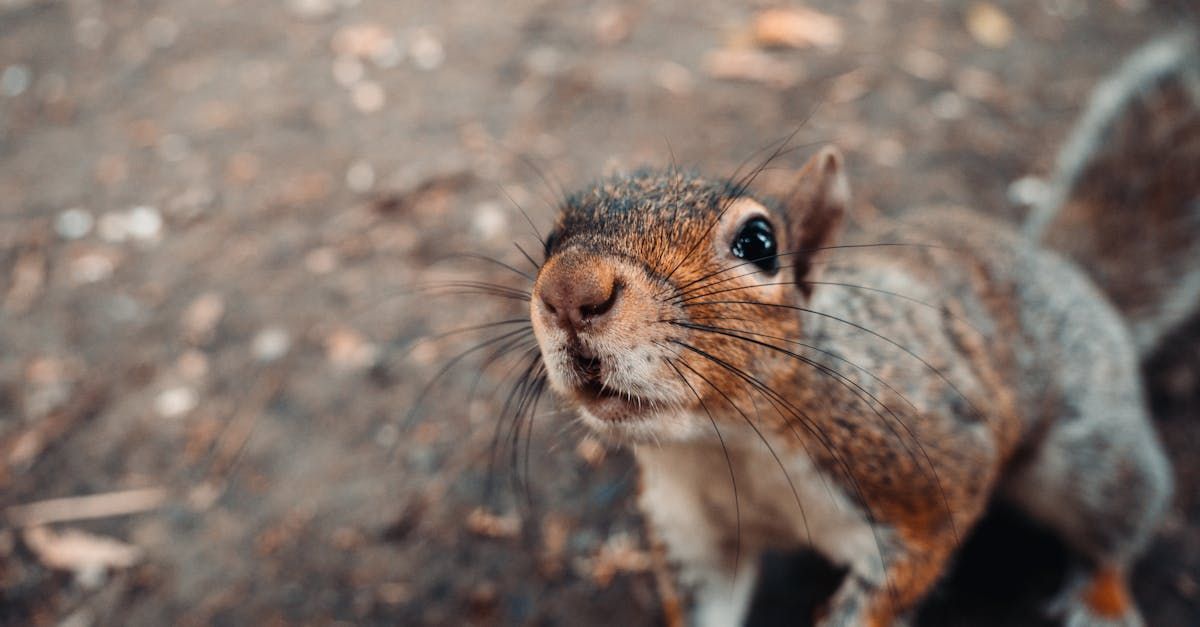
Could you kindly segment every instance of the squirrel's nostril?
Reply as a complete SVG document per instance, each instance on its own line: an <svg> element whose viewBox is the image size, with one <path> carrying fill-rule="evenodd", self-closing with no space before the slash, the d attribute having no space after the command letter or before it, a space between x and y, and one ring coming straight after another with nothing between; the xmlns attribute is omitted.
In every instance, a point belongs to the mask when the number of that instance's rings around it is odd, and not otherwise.
<svg viewBox="0 0 1200 627"><path fill-rule="evenodd" d="M581 318L586 319L597 318L605 314L611 310L624 286L619 282L615 282L611 285L608 296L603 301L593 304L584 304L580 306Z"/></svg>
<svg viewBox="0 0 1200 627"><path fill-rule="evenodd" d="M613 309L623 288L622 284L616 280L612 267L602 261L591 258L565 256L544 270L538 287L539 297L547 312L557 325L568 331L579 331L584 325L596 323Z"/></svg>

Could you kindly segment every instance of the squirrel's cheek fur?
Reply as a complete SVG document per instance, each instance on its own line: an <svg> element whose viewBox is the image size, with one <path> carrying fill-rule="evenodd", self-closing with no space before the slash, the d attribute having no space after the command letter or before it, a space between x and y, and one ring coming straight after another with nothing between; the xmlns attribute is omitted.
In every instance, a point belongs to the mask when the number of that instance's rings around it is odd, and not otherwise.
<svg viewBox="0 0 1200 627"><path fill-rule="evenodd" d="M534 287L529 313L550 384L556 393L574 406L582 422L601 436L620 443L683 441L719 437L713 425L743 425L742 407L753 407L754 386L747 381L776 390L792 383L786 358L766 347L743 341L764 324L788 337L800 338L800 320L791 309L804 301L789 264L767 274L729 252L729 241L747 220L774 218L762 203L743 197L731 202L708 233L709 245L700 245L666 278L620 254L568 246L555 252L542 267ZM729 329L730 336L709 332L720 328Z"/></svg>

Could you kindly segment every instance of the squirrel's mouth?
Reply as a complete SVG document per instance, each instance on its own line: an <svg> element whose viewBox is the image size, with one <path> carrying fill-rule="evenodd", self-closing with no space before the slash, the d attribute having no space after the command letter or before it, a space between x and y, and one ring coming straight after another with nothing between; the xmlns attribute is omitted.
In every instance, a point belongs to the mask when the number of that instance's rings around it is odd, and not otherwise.
<svg viewBox="0 0 1200 627"><path fill-rule="evenodd" d="M655 407L655 403L631 393L609 387L603 383L600 358L593 356L577 356L575 367L580 382L572 391L576 402L598 419L609 421L622 421L636 418L640 414Z"/></svg>
<svg viewBox="0 0 1200 627"><path fill-rule="evenodd" d="M640 397L606 387L598 383L587 383L575 389L574 396L577 403L590 414L600 420L612 422L621 422L636 419L656 407L655 403Z"/></svg>

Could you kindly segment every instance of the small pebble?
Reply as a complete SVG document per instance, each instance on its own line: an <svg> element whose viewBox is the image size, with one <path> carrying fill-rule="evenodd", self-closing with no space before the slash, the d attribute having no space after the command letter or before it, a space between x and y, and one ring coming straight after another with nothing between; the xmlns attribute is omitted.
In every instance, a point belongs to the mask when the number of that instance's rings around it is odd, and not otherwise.
<svg viewBox="0 0 1200 627"><path fill-rule="evenodd" d="M289 334L284 328L274 326L263 329L255 336L252 346L252 351L255 358L263 362L270 362L278 360L287 354L290 349L291 341Z"/></svg>
<svg viewBox="0 0 1200 627"><path fill-rule="evenodd" d="M80 284L95 283L109 278L114 272L114 262L108 257L102 254L90 253L79 256L70 263L69 270L72 280L76 283Z"/></svg>
<svg viewBox="0 0 1200 627"><path fill-rule="evenodd" d="M907 51L901 58L901 67L907 72L918 78L929 81L935 81L944 77L949 65L945 58L932 51L920 48Z"/></svg>
<svg viewBox="0 0 1200 627"><path fill-rule="evenodd" d="M124 241L128 238L127 225L127 215L123 212L108 212L100 217L97 226L97 230L98 234L104 241L112 243L119 243Z"/></svg>
<svg viewBox="0 0 1200 627"><path fill-rule="evenodd" d="M337 5L331 0L290 0L288 4L290 9L294 15L303 19L318 19L330 16L336 11Z"/></svg>
<svg viewBox="0 0 1200 627"><path fill-rule="evenodd" d="M351 94L352 100L356 108L365 113L371 113L379 111L385 103L385 94L383 88L377 83L373 81L364 81L354 85Z"/></svg>
<svg viewBox="0 0 1200 627"><path fill-rule="evenodd" d="M472 222L473 231L482 239L494 239L504 234L508 225L508 219L500 204L490 201L482 203L476 207Z"/></svg>
<svg viewBox="0 0 1200 627"><path fill-rule="evenodd" d="M208 292L197 297L185 310L182 317L182 324L185 333L191 342L197 344L203 344L211 340L213 334L225 311L225 302L222 296L214 292Z"/></svg>
<svg viewBox="0 0 1200 627"><path fill-rule="evenodd" d="M343 27L336 32L332 40L332 48L335 53L342 56L350 56L364 59L373 57L390 44L394 42L393 37L381 26L374 24L360 24L352 26Z"/></svg>
<svg viewBox="0 0 1200 627"><path fill-rule="evenodd" d="M676 96L686 96L693 92L695 81L690 71L685 67L675 62L665 61L659 65L655 77L656 83L665 90Z"/></svg>
<svg viewBox="0 0 1200 627"><path fill-rule="evenodd" d="M411 42L409 52L417 68L427 71L431 71L439 67L445 59L445 51L442 43L433 33L426 29L420 29L414 35Z"/></svg>
<svg viewBox="0 0 1200 627"><path fill-rule="evenodd" d="M625 7L610 6L599 10L594 18L592 28L595 40L602 45L613 45L627 40L631 33L635 16L633 11Z"/></svg>
<svg viewBox="0 0 1200 627"><path fill-rule="evenodd" d="M942 119L949 120L955 120L963 118L966 113L966 104L962 97L952 91L944 91L937 95L931 103L931 108L934 115Z"/></svg>
<svg viewBox="0 0 1200 627"><path fill-rule="evenodd" d="M376 362L378 355L378 348L354 329L346 328L340 328L333 331L326 339L325 343L327 358L337 368L358 370L368 368Z"/></svg>
<svg viewBox="0 0 1200 627"><path fill-rule="evenodd" d="M349 189L357 193L364 193L369 191L373 188L376 178L375 170L369 162L359 160L353 163L348 169L346 175L346 184Z"/></svg>
<svg viewBox="0 0 1200 627"><path fill-rule="evenodd" d="M181 386L168 389L160 393L155 400L155 409L163 418L175 418L180 417L195 409L198 403L197 394L190 388Z"/></svg>
<svg viewBox="0 0 1200 627"><path fill-rule="evenodd" d="M378 67L382 69L389 69L397 66L405 59L405 51L392 38L371 54L371 61Z"/></svg>
<svg viewBox="0 0 1200 627"><path fill-rule="evenodd" d="M351 56L339 56L334 61L332 70L335 80L344 87L350 87L361 80L365 74L365 70L361 62L357 59Z"/></svg>
<svg viewBox="0 0 1200 627"><path fill-rule="evenodd" d="M399 430L396 425L389 423L381 426L377 431L374 438L376 444L383 448L389 448L395 444L399 439Z"/></svg>
<svg viewBox="0 0 1200 627"><path fill-rule="evenodd" d="M32 80L32 72L28 66L20 64L17 64L6 67L0 77L0 92L9 97L15 97L20 95L26 91L30 85Z"/></svg>
<svg viewBox="0 0 1200 627"><path fill-rule="evenodd" d="M196 217L215 202L215 194L212 189L204 186L192 186L170 200L166 210L172 215L186 220Z"/></svg>
<svg viewBox="0 0 1200 627"><path fill-rule="evenodd" d="M95 222L94 218L89 211L76 207L61 212L57 217L55 223L55 231L61 238L72 240L83 238L91 232Z"/></svg>
<svg viewBox="0 0 1200 627"><path fill-rule="evenodd" d="M107 582L108 576L108 569L102 564L92 563L81 566L74 571L74 581L80 588L90 591L98 590Z"/></svg>
<svg viewBox="0 0 1200 627"><path fill-rule="evenodd" d="M1021 178L1011 183L1007 189L1007 196L1012 203L1019 206L1035 206L1043 203L1050 193L1050 187L1048 183L1040 178L1030 176Z"/></svg>
<svg viewBox="0 0 1200 627"><path fill-rule="evenodd" d="M163 224L161 215L156 208L149 206L138 206L129 210L126 216L125 228L131 238L143 241L150 241L155 240L160 236Z"/></svg>

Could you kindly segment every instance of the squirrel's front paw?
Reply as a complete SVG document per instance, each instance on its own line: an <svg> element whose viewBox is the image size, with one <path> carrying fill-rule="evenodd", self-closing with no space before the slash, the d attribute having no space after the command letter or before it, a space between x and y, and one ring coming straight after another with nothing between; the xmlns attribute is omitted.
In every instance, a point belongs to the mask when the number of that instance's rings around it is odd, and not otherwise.
<svg viewBox="0 0 1200 627"><path fill-rule="evenodd" d="M1064 627L1145 627L1145 624L1131 598L1124 579L1118 570L1104 569L1078 578L1048 607L1049 614L1062 619Z"/></svg>
<svg viewBox="0 0 1200 627"><path fill-rule="evenodd" d="M1119 615L1113 616L1101 614L1085 603L1072 603L1066 610L1063 619L1063 627L1145 627L1143 620L1135 608L1131 607Z"/></svg>

